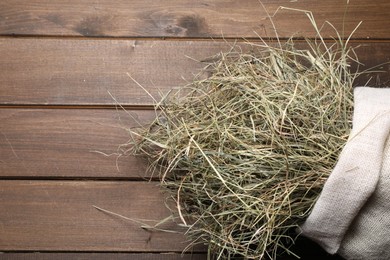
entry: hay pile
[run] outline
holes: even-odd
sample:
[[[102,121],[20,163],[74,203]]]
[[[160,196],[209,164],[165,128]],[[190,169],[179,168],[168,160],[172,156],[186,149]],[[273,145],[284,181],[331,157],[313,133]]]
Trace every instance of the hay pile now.
[[[339,39],[327,45],[320,36],[314,41],[308,41],[305,50],[298,50],[292,40],[272,46],[264,43],[256,45],[252,44],[251,52],[243,52],[237,47],[227,53],[221,53],[216,61],[208,65],[207,70],[213,73],[206,79],[199,79],[177,91],[173,91],[155,106],[158,116],[151,125],[131,131],[133,139],[129,153],[145,155],[150,159],[152,170],[158,170],[162,186],[169,190],[176,203],[179,219],[188,229],[187,233],[195,242],[208,244],[210,255],[216,259],[228,259],[239,256],[249,259],[275,258],[280,249],[286,252],[296,236],[293,231],[307,217],[335,163],[349,135],[352,112],[352,84],[356,74],[350,72],[349,62],[355,60],[353,49],[347,48],[345,42]]]

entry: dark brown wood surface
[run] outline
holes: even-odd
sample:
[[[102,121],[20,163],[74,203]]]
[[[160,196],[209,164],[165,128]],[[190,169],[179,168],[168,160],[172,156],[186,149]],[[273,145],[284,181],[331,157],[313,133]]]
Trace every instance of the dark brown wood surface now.
[[[114,259],[177,260],[187,243],[183,234],[179,234],[144,230],[140,224],[96,209],[94,205],[132,219],[161,220],[168,216],[165,197],[155,182],[150,182],[144,159],[133,157],[118,157],[114,154],[119,146],[130,139],[126,129],[148,122],[154,118],[153,101],[145,89],[157,100],[172,88],[181,86],[192,80],[205,64],[200,61],[231,47],[234,42],[244,47],[244,38],[254,41],[260,36],[275,43],[275,33],[259,0],[232,1],[228,0],[184,1],[172,0],[157,1],[149,0],[88,0],[84,1],[68,0],[2,0],[0,7],[0,259]],[[362,45],[356,51],[360,60],[367,68],[390,61],[390,1],[353,0],[348,1],[330,0],[263,0],[264,7],[272,14],[281,6],[312,11],[319,26],[328,20],[347,36],[360,21],[364,21],[351,40],[354,46]],[[273,18],[280,37],[316,37],[305,13],[281,9]],[[306,259],[341,259],[326,254],[316,245],[298,241],[296,251]],[[390,65],[386,64],[378,67],[383,72],[362,76],[355,85],[365,84],[371,76],[369,85],[390,84]],[[183,259],[206,260],[205,249],[197,247],[193,256],[186,254]],[[335,33],[328,25],[322,29],[322,35],[329,40]],[[163,226],[171,230],[180,229],[173,222]],[[139,82],[145,90],[138,86],[127,74]],[[119,106],[126,106],[128,111],[123,111]],[[284,260],[295,258],[283,256]]]
[[[130,137],[127,129],[139,126],[151,121],[156,113],[151,110],[147,111],[141,110],[127,111],[111,109],[38,109],[9,108],[0,110],[0,176],[5,177],[31,178],[35,177],[66,178],[74,177],[81,178],[123,178],[148,179],[145,161],[135,157],[118,157],[117,153],[119,145],[126,143]]]
[[[271,25],[263,8],[258,0],[233,1],[217,0],[212,1],[172,0],[157,1],[151,0],[135,0],[130,2],[125,0],[96,0],[79,1],[75,0],[65,1],[37,0],[3,0],[0,4],[0,35],[27,35],[119,37],[200,37],[204,38],[215,37],[257,37],[257,34],[267,38],[275,36]],[[271,15],[281,6],[313,11],[320,27],[326,20],[331,22],[341,31],[344,25],[346,32],[351,32],[360,21],[364,22],[359,31],[354,35],[358,38],[374,38],[378,39],[387,38],[390,25],[389,15],[390,3],[386,0],[369,1],[365,0],[353,0],[347,5],[347,1],[333,0],[320,1],[316,0],[262,0],[264,5]],[[280,37],[290,37],[292,34],[310,36],[314,34],[305,14],[283,10],[274,15],[274,20]],[[323,31],[324,36],[334,35],[330,27],[326,27]]]
[[[156,182],[141,182],[83,181],[26,181],[2,180],[0,184],[0,203],[1,207],[0,216],[0,229],[1,233],[0,246],[1,250],[22,250],[37,251],[42,250],[71,251],[76,249],[80,251],[90,251],[177,252],[184,249],[187,245],[186,240],[182,234],[144,230],[141,225],[153,226],[162,220],[170,216],[169,210],[164,207],[165,199]],[[122,215],[135,220],[131,221],[96,209],[94,206]],[[168,222],[160,227],[175,231],[179,230],[173,222]]]
[[[167,93],[170,89],[181,86],[192,80],[205,64],[197,61],[203,60],[222,51],[228,51],[233,44],[222,41],[177,41],[145,40],[100,40],[21,38],[0,38],[0,100],[0,104],[79,105],[112,105],[118,102],[124,105],[153,105],[153,99],[126,74],[128,73],[159,101],[162,94]],[[361,42],[352,43],[355,47],[360,46],[356,51],[360,61],[367,68],[390,61],[387,54],[390,49],[390,42]],[[380,68],[386,72],[379,77],[384,81],[390,81],[390,64]],[[363,84],[367,81],[365,77],[355,84]],[[250,47],[243,43],[240,45]],[[372,86],[375,81],[370,82]]]

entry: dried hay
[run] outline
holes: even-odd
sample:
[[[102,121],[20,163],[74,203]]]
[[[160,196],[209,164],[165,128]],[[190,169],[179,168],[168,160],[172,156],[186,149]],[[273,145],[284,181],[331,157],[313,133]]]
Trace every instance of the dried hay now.
[[[284,43],[278,42],[272,46],[263,42],[259,44],[251,43],[253,51],[249,53],[242,52],[238,46],[227,53],[221,53],[216,61],[208,65],[207,69],[213,72],[205,79],[199,79],[177,91],[173,91],[154,106],[158,115],[152,124],[142,129],[131,130],[133,141],[124,153],[147,155],[151,162],[152,171],[157,170],[161,179],[161,185],[169,191],[176,203],[179,219],[188,229],[187,233],[195,243],[204,243],[209,246],[210,258],[227,259],[238,256],[250,259],[275,258],[280,249],[291,253],[288,248],[296,237],[294,231],[307,217],[335,163],[348,137],[351,125],[352,105],[352,83],[358,74],[350,72],[350,62],[356,62],[354,50],[347,46],[349,38],[344,41],[341,36],[332,43],[325,43],[310,13],[306,13],[311,20],[318,33],[317,39],[307,42],[308,49],[299,50],[292,39]]]

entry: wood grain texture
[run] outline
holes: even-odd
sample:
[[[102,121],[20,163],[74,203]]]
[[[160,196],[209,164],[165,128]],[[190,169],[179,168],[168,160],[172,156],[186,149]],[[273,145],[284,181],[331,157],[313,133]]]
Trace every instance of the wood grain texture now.
[[[180,0],[166,0],[162,1],[144,0],[135,0],[130,2],[125,0],[92,0],[82,1],[72,0],[64,1],[36,0],[3,0],[0,4],[0,35],[31,35],[127,37],[257,37],[256,33],[264,37],[274,37],[273,30],[265,12],[258,0],[235,1],[227,0],[208,0],[202,1]],[[319,26],[329,19],[340,31],[343,23],[348,33],[361,21],[365,21],[355,36],[359,38],[385,38],[389,37],[387,30],[390,26],[389,14],[390,4],[387,0],[368,1],[364,0],[354,0],[349,3],[345,18],[346,1],[332,0],[322,1],[314,0],[263,0],[264,5],[271,15],[280,6],[313,11]],[[289,37],[295,35],[313,36],[314,32],[306,16],[302,13],[283,10],[276,14],[274,18],[280,37]],[[330,27],[324,27],[323,32],[324,36],[334,35]]]
[[[126,74],[129,73],[144,86],[158,99],[160,90],[165,92],[169,89],[185,84],[185,77],[188,81],[203,66],[187,57],[203,58],[212,55],[220,49],[221,45],[214,45],[211,41],[198,44],[194,42],[136,41],[112,40],[81,40],[47,39],[0,39],[0,86],[0,103],[7,104],[114,104],[115,102],[108,92],[112,94],[121,104],[152,104],[153,100],[147,95],[145,91],[134,83]]]
[[[154,111],[130,111],[99,109],[0,109],[0,177],[19,177],[30,178],[35,177],[68,178],[72,177],[83,178],[139,178],[148,177],[146,173],[146,164],[143,159],[129,156],[117,159],[117,155],[105,156],[97,152],[109,154],[117,152],[118,146],[128,141],[130,137],[125,128],[136,127],[140,123],[151,122],[155,116]]]
[[[158,100],[162,97],[159,93],[166,93],[172,88],[182,86],[192,79],[205,65],[194,60],[202,60],[223,51],[228,51],[232,44],[219,41],[155,41],[109,40],[85,40],[0,38],[0,104],[31,104],[48,105],[53,104],[80,105],[116,104],[109,92],[120,103],[126,105],[153,105],[153,99],[140,87],[128,77],[127,72],[135,79]],[[357,42],[353,45],[363,45],[356,50],[360,61],[369,67],[390,61],[390,42]],[[378,76],[385,82],[390,79],[390,66],[388,64],[382,68],[386,72]],[[366,82],[366,76],[355,84],[362,84]]]
[[[69,251],[111,251],[144,252],[180,252],[187,244],[186,240],[182,234],[144,230],[139,223],[133,222],[95,209],[93,205],[133,219],[143,219],[144,223],[153,225],[171,215],[164,204],[164,197],[155,183],[139,182],[118,182],[52,181],[3,181],[0,184],[0,251],[18,250]],[[162,227],[172,230],[179,230],[175,223],[167,223]]]
[[[123,260],[206,260],[207,256],[204,254],[186,254],[182,255],[177,253],[165,253],[160,254],[156,253],[7,253],[1,254],[0,252],[0,260],[54,260],[52,259],[61,260]]]
[[[153,220],[153,223],[142,220],[149,225],[164,218],[170,214],[164,205],[164,196],[155,183],[137,182],[87,181],[2,181],[0,183],[0,259],[4,260],[13,259],[113,259],[164,260],[192,259],[196,260],[207,259],[204,254],[186,255],[182,258],[172,252],[178,253],[188,244],[182,235],[178,234],[143,230],[140,224],[97,210],[92,206],[95,205],[130,218]],[[301,256],[301,260],[324,259],[343,259],[337,256],[330,256],[314,243],[301,238],[291,250]],[[162,227],[171,230],[178,230],[176,224],[168,223]],[[283,260],[292,260],[297,258],[292,256],[284,255],[276,259]],[[193,252],[206,252],[204,247],[196,247]],[[21,253],[24,251],[40,251],[46,253]],[[122,253],[96,253],[109,251],[113,252],[117,251]],[[50,251],[65,251],[61,253],[50,253]],[[137,255],[133,252],[148,252]],[[80,251],[84,253],[70,253]],[[122,252],[132,252],[131,254]]]

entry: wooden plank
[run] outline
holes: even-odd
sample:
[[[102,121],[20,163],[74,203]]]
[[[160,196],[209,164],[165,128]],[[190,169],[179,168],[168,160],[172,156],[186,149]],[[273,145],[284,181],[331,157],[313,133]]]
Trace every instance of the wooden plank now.
[[[0,185],[0,251],[16,251],[20,250],[39,251],[106,251],[141,252],[181,252],[188,244],[182,234],[157,231],[144,230],[139,223],[134,222],[97,210],[93,205],[133,219],[137,219],[146,224],[153,225],[171,215],[164,204],[164,197],[156,183],[140,182],[110,182],[106,181],[96,182],[74,181],[23,181],[1,180]],[[177,225],[172,222],[167,222],[162,228],[178,231]]]
[[[152,104],[153,101],[144,90],[135,84],[126,74],[129,73],[158,98],[159,89],[165,92],[170,89],[185,84],[183,78],[190,80],[202,65],[187,57],[202,58],[217,53],[222,45],[209,42],[174,42],[152,41],[102,40],[29,39],[0,39],[0,100],[1,104],[116,104],[109,92],[122,104],[135,104],[139,105]]]
[[[153,111],[131,111],[127,112],[111,109],[0,109],[0,177],[42,177],[61,178],[65,177],[120,178],[139,178],[146,177],[146,164],[144,160],[130,156],[117,159],[117,155],[105,156],[97,152],[109,154],[117,152],[118,146],[128,141],[130,137],[125,128],[138,126],[136,120],[142,123],[150,122],[155,116]]]
[[[79,181],[10,181],[1,180],[0,185],[0,254],[0,259],[115,259],[173,260],[181,259],[177,254],[185,247],[187,243],[183,235],[156,231],[147,231],[141,228],[140,224],[97,210],[92,206],[95,205],[130,218],[159,221],[169,216],[169,212],[164,205],[164,197],[156,183],[138,182],[123,182],[101,181],[97,182]],[[303,260],[319,257],[323,259],[342,259],[337,256],[330,256],[317,245],[303,238],[299,238],[292,250],[301,256]],[[196,260],[206,259],[205,255],[197,253],[204,252],[205,248],[198,247],[193,250],[194,255],[185,254],[183,259]],[[163,228],[171,230],[179,230],[174,223],[167,223]],[[277,259],[284,260],[297,259],[292,256],[284,255]],[[22,251],[44,251],[44,253],[22,253]],[[50,253],[50,251],[60,251],[63,253]],[[135,252],[145,252],[140,254]],[[159,252],[165,254],[155,254]]]
[[[0,4],[0,35],[46,35],[69,36],[160,37],[256,37],[256,33],[265,37],[274,36],[272,27],[263,8],[258,0],[233,1],[221,0],[194,1],[188,0],[167,0],[163,1],[143,0],[137,0],[129,2],[125,0],[96,0],[79,1],[75,0],[61,1],[39,0],[3,0]],[[360,0],[350,1],[345,16],[346,1],[332,0],[323,1],[303,0],[296,1],[286,0],[263,0],[264,5],[271,14],[280,6],[313,11],[319,26],[326,20],[331,21],[341,31],[343,22],[346,30],[351,31],[361,21],[365,22],[356,34],[357,38],[389,38],[388,29],[390,25],[389,15],[390,3],[386,0],[378,0],[374,1]],[[281,11],[274,18],[280,36],[289,37],[294,34],[298,35],[313,36],[314,32],[306,16],[302,13],[287,11]],[[334,34],[329,26],[322,31],[327,36]]]
[[[0,104],[39,104],[47,105],[54,104],[75,105],[80,104],[85,105],[116,104],[108,92],[115,97],[119,103],[129,105],[150,105],[154,102],[147,93],[127,76],[127,72],[153,95],[157,100],[161,99],[159,93],[167,93],[171,88],[181,86],[193,79],[193,75],[198,73],[204,65],[192,59],[201,60],[231,47],[228,43],[219,41],[143,41],[121,40],[89,40],[39,39],[1,38],[0,44]],[[369,67],[385,62],[390,62],[390,42],[356,42],[355,45],[363,45],[356,50],[360,60]],[[390,67],[388,63],[383,69],[387,73],[381,74],[382,81],[388,81],[390,77]],[[364,78],[356,84],[365,82]]]
[[[180,253],[188,243],[182,234],[153,231],[147,231],[141,228],[141,224],[110,214],[97,210],[93,205],[133,219],[138,219],[150,225],[165,218],[170,214],[164,204],[164,196],[156,183],[139,182],[85,181],[38,181],[0,180],[0,259],[113,259],[170,260],[182,259],[176,253]],[[337,256],[329,256],[317,245],[301,237],[292,250],[301,256],[303,260],[319,257],[323,259],[342,259]],[[197,260],[206,259],[205,255],[197,253],[206,252],[204,247],[196,247],[193,251],[194,255],[184,255],[184,260]],[[175,223],[167,223],[161,228],[179,231]],[[284,260],[297,259],[292,256],[284,255],[277,259]],[[32,251],[40,251],[45,253],[28,253]],[[145,220],[154,220],[151,223]],[[54,253],[59,251],[63,253]]]
[[[54,259],[59,260],[87,260],[91,259],[96,260],[104,260],[108,259],[113,260],[206,260],[207,256],[204,254],[184,254],[184,255],[176,253],[165,253],[160,254],[156,253],[7,253],[1,254],[0,252],[0,260],[50,260]]]

